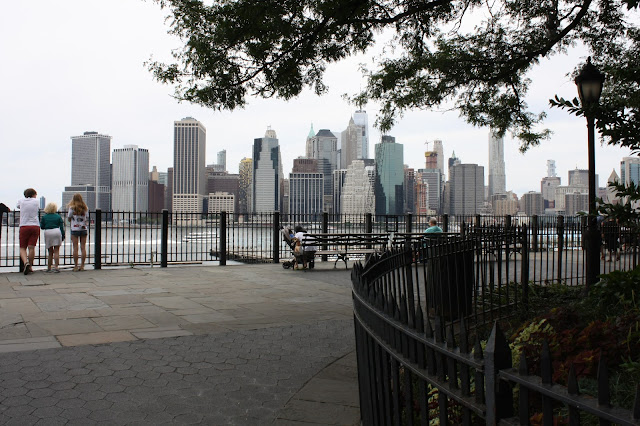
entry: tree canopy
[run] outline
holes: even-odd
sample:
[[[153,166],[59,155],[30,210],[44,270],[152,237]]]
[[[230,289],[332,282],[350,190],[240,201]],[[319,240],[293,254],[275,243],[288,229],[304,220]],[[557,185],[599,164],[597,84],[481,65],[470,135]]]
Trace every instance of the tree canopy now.
[[[357,103],[380,102],[381,112],[375,123],[386,132],[405,110],[417,108],[427,109],[453,105],[470,124],[494,127],[501,135],[509,129],[519,138],[523,149],[536,144],[550,134],[539,125],[545,116],[543,111],[531,111],[525,100],[530,83],[527,74],[541,59],[566,52],[571,46],[582,45],[592,55],[593,63],[608,76],[597,117],[600,133],[606,142],[637,149],[640,126],[638,111],[640,101],[639,30],[637,23],[638,0],[421,0],[212,0],[154,0],[169,11],[170,32],[184,40],[184,47],[174,51],[172,63],[149,61],[147,65],[158,81],[175,85],[175,97],[218,110],[243,108],[250,96],[292,99],[307,86],[320,95],[328,90],[323,79],[327,65],[369,50],[378,43],[382,32],[393,34],[385,57],[377,59],[374,70],[364,70],[367,86],[351,98]],[[571,101],[556,98],[554,106],[571,107]]]

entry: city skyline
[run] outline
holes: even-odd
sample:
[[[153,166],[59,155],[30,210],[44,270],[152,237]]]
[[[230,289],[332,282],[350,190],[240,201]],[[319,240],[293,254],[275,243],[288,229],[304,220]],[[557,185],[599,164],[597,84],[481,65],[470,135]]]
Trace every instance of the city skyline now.
[[[6,60],[13,65],[0,70],[4,103],[0,107],[0,138],[3,148],[0,167],[11,179],[0,188],[0,201],[12,207],[27,186],[34,187],[40,195],[59,203],[63,189],[71,182],[71,136],[93,131],[112,136],[111,150],[134,144],[149,149],[149,163],[164,173],[173,163],[173,121],[189,116],[196,117],[214,136],[207,143],[207,164],[215,163],[217,152],[227,149],[227,171],[235,173],[242,158],[251,157],[252,143],[269,125],[278,132],[285,175],[292,169],[293,159],[304,154],[304,147],[310,124],[317,130],[328,129],[336,134],[345,130],[358,107],[343,101],[342,93],[354,93],[363,82],[357,65],[365,59],[359,57],[328,67],[327,80],[331,92],[321,98],[307,91],[300,97],[289,102],[273,99],[252,101],[245,109],[234,112],[216,112],[177,101],[170,96],[173,88],[156,83],[142,64],[152,56],[160,60],[181,42],[166,34],[164,14],[154,2],[113,2],[71,1],[65,8],[46,2],[31,4],[10,3],[0,20],[0,35],[15,42],[3,46]],[[532,73],[533,86],[526,100],[532,108],[549,113],[545,125],[555,132],[550,140],[522,155],[518,151],[518,144],[507,135],[504,142],[507,189],[520,195],[538,189],[548,159],[556,159],[558,175],[565,181],[569,169],[586,168],[586,120],[547,107],[548,99],[556,94],[572,99],[577,93],[569,72],[586,57],[579,51],[571,50],[569,55],[545,60]],[[448,159],[454,151],[463,163],[474,163],[488,168],[487,137],[489,128],[475,128],[461,121],[456,112],[413,111],[406,114],[388,134],[405,147],[405,163],[417,170],[424,166],[425,141],[443,140],[444,158]],[[596,171],[604,182],[613,169],[619,171],[620,159],[629,155],[629,150],[596,145]],[[363,105],[369,116],[369,158],[382,135],[373,125],[377,111],[377,105]],[[24,20],[14,20],[11,16],[23,16]],[[111,29],[115,22],[119,31]]]

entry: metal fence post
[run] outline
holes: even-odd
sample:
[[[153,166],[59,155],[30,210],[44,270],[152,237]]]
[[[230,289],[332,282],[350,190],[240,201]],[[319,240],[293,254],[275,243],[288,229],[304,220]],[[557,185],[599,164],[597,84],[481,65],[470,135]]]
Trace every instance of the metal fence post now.
[[[280,239],[280,212],[276,210],[273,214],[273,263],[279,263],[280,261],[279,257]]]
[[[562,283],[563,279],[562,271],[564,240],[564,216],[558,216],[557,229],[558,252],[557,283]]]
[[[321,232],[324,233],[328,233],[328,215],[327,211],[322,213]],[[321,257],[321,261],[325,262],[329,259],[327,255],[322,255]],[[328,246],[324,245],[321,245],[321,250],[326,250]]]
[[[412,233],[412,224],[413,216],[411,213],[407,213],[405,221],[406,221],[405,226],[405,232],[408,233]]]
[[[448,232],[449,230],[449,216],[448,214],[444,214],[442,217],[442,222],[443,228],[442,226],[443,232]]]
[[[102,213],[101,209],[96,209],[95,214],[95,220],[94,243],[94,269],[98,270],[101,269],[101,264],[102,252],[101,248],[102,244],[101,237],[101,231]]]
[[[219,266],[226,266],[227,256],[227,211],[221,211],[220,214],[219,244]]]
[[[521,242],[521,266],[522,298],[523,303],[526,309],[528,303],[529,281],[529,236],[527,224],[523,224],[521,234],[522,241]]]
[[[365,219],[365,233],[371,234],[372,232],[373,227],[372,220],[372,215],[371,213],[367,213]]]
[[[169,215],[167,209],[162,209],[162,221],[161,244],[161,267],[167,267],[168,261],[168,229]]]
[[[512,226],[512,216],[510,215],[505,215],[505,228],[506,230],[510,230]]]
[[[534,215],[532,218],[532,227],[531,232],[533,240],[532,241],[532,246],[531,246],[533,251],[536,252],[538,251],[538,241],[539,225],[538,221],[539,219],[538,215]]]
[[[508,383],[499,380],[498,373],[501,369],[507,369],[512,367],[511,351],[508,344],[505,336],[496,322],[487,343],[485,354],[485,383],[486,393],[485,397],[486,405],[486,425],[497,425],[500,419],[506,418],[513,415],[513,394],[511,388]]]

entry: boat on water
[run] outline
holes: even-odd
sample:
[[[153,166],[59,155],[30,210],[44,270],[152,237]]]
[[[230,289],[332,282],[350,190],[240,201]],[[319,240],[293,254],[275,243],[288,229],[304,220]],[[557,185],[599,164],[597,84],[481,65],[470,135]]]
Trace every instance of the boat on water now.
[[[191,232],[183,237],[183,242],[194,242],[207,241],[211,241],[217,238],[216,231],[208,231],[206,232]]]

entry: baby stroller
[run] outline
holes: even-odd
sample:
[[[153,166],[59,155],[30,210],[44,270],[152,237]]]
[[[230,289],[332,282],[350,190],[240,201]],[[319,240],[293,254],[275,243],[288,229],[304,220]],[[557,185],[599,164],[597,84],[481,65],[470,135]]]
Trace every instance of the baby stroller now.
[[[292,257],[282,263],[283,269],[288,269],[294,267],[296,263],[300,264],[304,264],[305,259],[307,264],[310,269],[314,268],[314,252],[305,252],[303,251],[301,255],[296,255],[296,249],[297,239],[292,229],[288,225],[281,228],[283,240],[287,245],[290,248]]]

